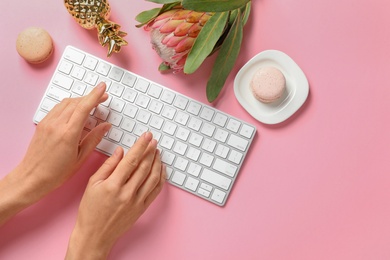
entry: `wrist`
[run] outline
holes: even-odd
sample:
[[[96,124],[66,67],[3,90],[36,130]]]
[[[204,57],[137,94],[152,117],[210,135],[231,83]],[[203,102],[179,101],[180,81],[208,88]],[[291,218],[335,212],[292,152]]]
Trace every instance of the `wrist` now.
[[[105,241],[101,241],[96,235],[88,234],[83,233],[78,227],[77,229],[77,223],[76,226],[72,232],[69,242],[65,260],[76,260],[80,259],[85,260],[100,260],[107,259],[111,249],[111,245]]]

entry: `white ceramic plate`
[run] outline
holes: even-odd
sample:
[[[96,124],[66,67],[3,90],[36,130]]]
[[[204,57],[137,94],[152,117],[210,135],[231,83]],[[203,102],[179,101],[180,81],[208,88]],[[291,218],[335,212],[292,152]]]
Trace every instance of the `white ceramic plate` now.
[[[306,77],[303,72],[295,62],[287,55],[281,51],[273,50],[266,50],[256,55],[243,66],[235,77],[234,84],[234,92],[237,99],[247,112],[259,121],[268,124],[276,124],[282,122],[287,119],[299,109],[305,101],[309,92],[309,85]],[[255,99],[251,91],[250,82],[253,76],[258,69],[271,66],[277,68],[284,74],[286,81],[286,90],[280,99],[272,103],[266,104]]]

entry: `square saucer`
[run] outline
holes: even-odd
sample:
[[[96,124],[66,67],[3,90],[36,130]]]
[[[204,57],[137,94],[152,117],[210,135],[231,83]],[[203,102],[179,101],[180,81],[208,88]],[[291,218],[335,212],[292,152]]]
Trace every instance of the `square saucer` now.
[[[294,114],[303,104],[306,100],[309,92],[309,86],[308,81],[305,75],[298,65],[287,55],[281,51],[273,50],[267,50],[258,54],[248,61],[240,70],[237,74],[234,81],[234,92],[238,101],[249,114],[259,121],[266,124],[276,124],[284,121]],[[259,101],[253,96],[250,83],[254,74],[263,67],[274,67],[280,70],[283,74],[286,80],[286,88],[284,93],[277,101],[270,103],[263,103]]]

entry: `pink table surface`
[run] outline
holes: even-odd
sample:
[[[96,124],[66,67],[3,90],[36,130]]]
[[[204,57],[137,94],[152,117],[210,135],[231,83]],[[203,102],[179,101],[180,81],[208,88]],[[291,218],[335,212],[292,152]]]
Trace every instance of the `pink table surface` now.
[[[161,195],[134,227],[121,238],[113,249],[109,259],[358,259],[390,259],[390,174],[389,156],[390,138],[390,125],[389,121],[390,101],[389,73],[390,65],[390,2],[385,0],[360,1],[344,0],[335,1],[287,0],[254,0],[251,18],[246,26],[240,56],[215,107],[249,122],[257,127],[257,135],[226,206],[221,208],[169,185],[165,187]],[[32,118],[59,58],[66,45],[73,45],[105,59],[106,50],[98,45],[94,31],[88,31],[78,26],[68,14],[61,1],[1,1],[0,16],[2,24],[0,57],[1,76],[0,110],[2,125],[0,143],[0,176],[5,176],[21,159],[35,129]],[[88,179],[107,157],[95,151],[85,165],[73,179],[37,204],[22,212],[0,229],[0,259],[63,259],[76,216],[78,205]],[[291,118],[283,123],[271,126],[256,121],[240,105],[234,96],[233,83],[235,75],[248,60],[258,53],[268,49],[283,51],[295,60],[306,74],[310,85],[310,94],[304,106]],[[111,0],[112,19],[122,25],[123,30],[128,32],[129,46],[108,60],[205,103],[205,90],[206,82],[215,57],[209,58],[194,75],[160,74],[157,70],[160,60],[150,47],[147,33],[135,27],[134,17],[140,12],[157,6],[145,1]],[[18,32],[29,26],[42,26],[51,34],[55,43],[55,52],[50,60],[39,66],[30,65],[20,58],[14,48]]]

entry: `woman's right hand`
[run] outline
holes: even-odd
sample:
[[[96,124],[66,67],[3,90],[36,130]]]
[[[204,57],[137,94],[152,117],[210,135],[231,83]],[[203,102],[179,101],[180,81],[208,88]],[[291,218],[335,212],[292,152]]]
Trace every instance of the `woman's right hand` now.
[[[79,211],[75,227],[70,238],[67,255],[66,259],[106,259],[112,247],[118,238],[126,231],[131,228],[136,221],[144,212],[154,200],[160,192],[166,179],[166,172],[165,167],[161,162],[159,150],[157,148],[157,141],[152,138],[152,133],[148,132],[143,134],[125,156],[123,156],[123,149],[117,148],[113,154],[90,179],[83,197],[80,204]]]

